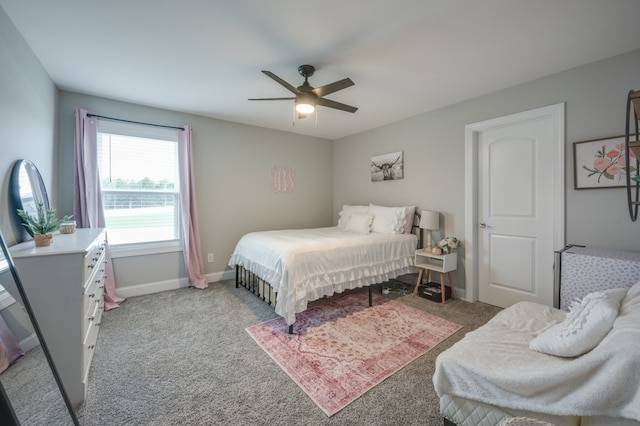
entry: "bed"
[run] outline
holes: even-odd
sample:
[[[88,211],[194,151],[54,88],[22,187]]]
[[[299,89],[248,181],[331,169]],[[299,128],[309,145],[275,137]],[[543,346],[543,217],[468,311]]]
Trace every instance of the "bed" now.
[[[238,241],[228,265],[236,268],[236,287],[242,286],[251,291],[267,303],[275,305],[275,312],[286,320],[290,333],[295,320],[295,314],[306,310],[308,302],[348,290],[369,286],[387,281],[403,274],[414,272],[414,254],[419,242],[415,224],[419,222],[419,214],[414,207],[391,207],[371,205],[343,205],[337,226],[320,228],[253,232],[245,235]]]
[[[593,426],[600,425],[640,425],[640,317],[640,282],[633,284],[598,279],[599,288],[583,293],[563,310],[529,302],[520,302],[500,312],[485,325],[469,333],[461,340],[437,357],[433,383],[440,400],[440,411],[446,423],[460,426],[496,425],[514,418],[533,419],[555,425]],[[605,255],[603,262],[610,264],[612,257]],[[589,263],[598,263],[594,257]]]

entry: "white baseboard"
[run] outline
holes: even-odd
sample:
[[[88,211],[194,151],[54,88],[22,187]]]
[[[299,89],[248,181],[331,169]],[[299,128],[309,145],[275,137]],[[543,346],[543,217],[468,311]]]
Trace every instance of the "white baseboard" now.
[[[172,290],[184,287],[187,287],[188,283],[186,278],[179,278],[181,279],[176,279],[154,282],[122,287],[116,287],[116,294],[121,297],[126,298],[150,294],[159,292]]]
[[[116,294],[121,297],[126,298],[145,295],[165,291],[188,287],[188,281],[186,277],[184,278],[161,281],[121,287],[116,287]],[[220,272],[207,274],[207,282],[212,283],[235,278],[235,270],[227,270]]]
[[[207,279],[209,283],[218,282],[231,279],[235,279],[235,270],[233,269],[227,269],[226,271],[220,272],[207,274]]]
[[[36,335],[35,334],[31,334],[19,342],[19,345],[25,353],[26,353],[39,346],[40,345]]]

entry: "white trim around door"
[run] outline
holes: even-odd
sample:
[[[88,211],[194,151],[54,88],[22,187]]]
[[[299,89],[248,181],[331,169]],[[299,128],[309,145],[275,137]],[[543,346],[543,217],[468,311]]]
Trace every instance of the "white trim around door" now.
[[[553,238],[554,250],[559,250],[563,248],[565,239],[564,207],[565,197],[565,103],[558,104],[471,124],[465,126],[465,266],[465,300],[472,302],[478,301],[478,268],[479,248],[477,243],[478,239],[478,180],[479,176],[478,151],[478,135],[485,131],[519,123],[551,117],[553,124],[553,150],[554,154],[551,160],[551,172],[553,176]]]

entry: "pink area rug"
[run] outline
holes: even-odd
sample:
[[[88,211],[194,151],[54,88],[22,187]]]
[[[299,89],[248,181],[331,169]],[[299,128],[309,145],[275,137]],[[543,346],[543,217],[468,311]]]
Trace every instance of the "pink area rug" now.
[[[287,333],[288,327],[282,317],[246,328],[247,332],[306,393],[329,416],[333,415],[376,385],[459,330],[462,326],[403,304],[374,294],[373,307],[368,307],[368,293],[348,295],[331,302],[313,307],[297,315],[293,336]]]

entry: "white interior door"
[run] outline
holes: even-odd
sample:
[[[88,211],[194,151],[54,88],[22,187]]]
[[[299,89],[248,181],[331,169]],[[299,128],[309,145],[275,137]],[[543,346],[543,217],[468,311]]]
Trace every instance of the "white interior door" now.
[[[563,122],[563,105],[526,112],[477,124],[471,135],[476,163],[476,177],[475,186],[477,193],[471,226],[474,230],[472,274],[476,278],[477,300],[497,306],[506,307],[523,300],[536,302],[552,306],[554,299],[554,251],[562,248],[564,240],[563,213],[563,196],[558,198],[558,193],[564,194],[564,134],[558,131],[559,122]]]

